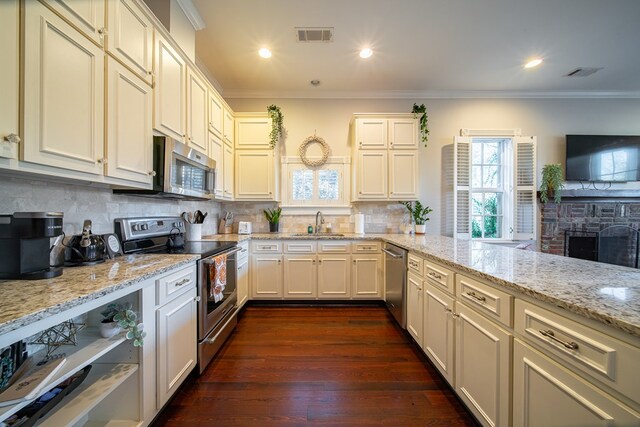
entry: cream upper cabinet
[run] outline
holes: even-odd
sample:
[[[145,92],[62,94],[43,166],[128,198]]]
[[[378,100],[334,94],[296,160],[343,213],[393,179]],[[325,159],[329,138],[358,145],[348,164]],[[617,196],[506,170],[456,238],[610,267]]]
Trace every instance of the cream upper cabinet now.
[[[268,149],[266,150],[235,150],[236,163],[235,178],[235,199],[240,200],[244,199],[249,200],[276,200],[275,179],[274,154],[273,150]]]
[[[215,177],[214,194],[215,198],[220,199],[224,196],[224,173],[225,169],[224,162],[224,147],[221,139],[213,134],[209,132],[209,157],[216,162],[215,171]]]
[[[153,138],[152,133],[152,88],[125,67],[113,59],[108,57],[107,66],[107,91],[108,95],[107,120],[107,143],[106,168],[108,176],[120,178],[145,184],[151,184],[153,170],[152,161]]]
[[[234,152],[233,147],[223,143],[223,165],[224,169],[223,188],[223,199],[228,200],[234,200],[234,172],[235,168],[234,161]]]
[[[208,123],[209,131],[218,137],[222,139],[223,137],[224,113],[224,107],[222,102],[215,91],[211,88],[209,88],[208,97]]]
[[[292,255],[290,254],[284,255],[284,297],[288,299],[315,299],[317,294],[317,262],[315,253],[301,255]]]
[[[225,107],[223,113],[223,139],[226,144],[233,146],[235,141],[235,123],[234,116],[232,111]]]
[[[105,21],[105,0],[44,0],[47,4],[82,32],[86,36],[99,45],[104,45]]]
[[[140,9],[133,0],[109,0],[107,4],[107,51],[128,66],[137,76],[152,85],[153,53],[153,27],[151,22]]]
[[[362,254],[354,252],[352,256],[352,277],[351,281],[352,287],[351,297],[355,299],[375,299],[382,298],[383,294],[382,257],[376,254]]]
[[[452,386],[454,383],[454,347],[455,349],[454,336],[455,324],[453,315],[454,299],[448,295],[434,287],[430,282],[426,282],[424,286],[423,333],[423,340],[422,347],[424,351],[441,373]]]
[[[154,129],[181,142],[185,142],[186,132],[185,126],[186,114],[186,66],[185,62],[173,47],[156,31],[155,35],[154,58],[154,74],[155,78],[154,95]]]
[[[235,121],[235,143],[236,149],[270,149],[269,142],[269,136],[271,129],[271,119],[267,117],[237,117]]]
[[[204,81],[198,76],[194,70],[189,67],[187,70],[187,142],[188,146],[208,155],[208,124],[207,115],[208,93],[208,89]]]
[[[349,298],[351,294],[350,289],[350,281],[351,275],[350,260],[351,256],[348,254],[318,254],[318,298],[325,299],[342,299]]]
[[[0,158],[6,158],[17,159],[18,155],[19,139],[18,119],[19,111],[19,24],[19,0],[0,1],[0,57],[4,59],[0,70],[0,91],[4,100],[0,104]]]
[[[418,150],[391,150],[388,152],[389,158],[389,199],[403,200],[418,199]]]
[[[360,150],[357,153],[355,172],[356,176],[356,199],[387,199],[387,186],[388,182],[387,177],[387,173],[388,155],[387,151]]]
[[[417,149],[419,141],[418,134],[418,121],[413,118],[407,118],[405,119],[390,119],[388,123],[388,147],[395,150],[402,149]]]
[[[423,340],[423,282],[421,278],[413,273],[409,273],[407,279],[407,290],[406,296],[407,300],[406,304],[407,316],[407,330],[419,346],[422,346]]]
[[[386,149],[388,145],[388,120],[383,118],[358,118],[356,121],[356,144],[359,149]]]
[[[24,150],[23,157],[25,161],[94,174],[103,174],[104,130],[104,51],[73,28],[41,3],[30,1],[25,3],[24,54]]]

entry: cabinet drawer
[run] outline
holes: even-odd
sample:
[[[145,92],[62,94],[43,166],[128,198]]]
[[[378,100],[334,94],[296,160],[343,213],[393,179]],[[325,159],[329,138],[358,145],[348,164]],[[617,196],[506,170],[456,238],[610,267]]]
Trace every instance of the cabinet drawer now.
[[[350,253],[350,242],[340,241],[318,241],[318,253]]]
[[[420,276],[423,277],[423,264],[424,260],[421,258],[411,253],[409,253],[408,258],[408,270]]]
[[[517,299],[515,305],[515,331],[543,350],[547,354],[561,358],[569,369],[577,370],[587,373],[630,398],[636,403],[640,403],[640,389],[638,385],[637,363],[640,358],[640,349],[618,340],[583,324],[527,302]]]
[[[352,243],[351,249],[353,253],[379,253],[381,250],[380,242],[374,241],[357,241]]]
[[[432,283],[438,288],[445,290],[453,294],[455,289],[454,282],[454,273],[449,269],[430,261],[425,260],[423,261],[424,267],[423,277],[427,278]]]
[[[157,305],[163,305],[171,300],[187,291],[196,287],[197,280],[196,275],[196,267],[194,265],[162,277],[156,280],[156,301]]]
[[[456,277],[456,292],[458,300],[462,301],[469,306],[475,308],[483,314],[507,326],[512,326],[512,311],[513,297],[509,294],[494,288],[471,278],[458,274]]]
[[[257,253],[282,253],[282,242],[278,241],[268,241],[262,242],[258,241],[252,243],[252,252]]]
[[[237,246],[241,249],[240,250],[237,255],[238,264],[242,264],[240,263],[245,262],[248,260],[248,243],[242,243]]]
[[[294,241],[292,242],[285,242],[284,247],[285,253],[316,253],[316,242],[310,241]]]

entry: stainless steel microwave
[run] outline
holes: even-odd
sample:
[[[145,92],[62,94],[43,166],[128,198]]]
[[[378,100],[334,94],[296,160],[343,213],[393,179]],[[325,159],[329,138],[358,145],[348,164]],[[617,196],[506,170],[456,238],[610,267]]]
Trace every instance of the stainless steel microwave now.
[[[120,189],[114,190],[114,193],[123,193],[143,196],[182,199],[195,199],[202,200],[213,199],[215,183],[215,161],[203,153],[187,146],[183,143],[169,137],[159,136],[153,136],[153,176],[152,189],[148,190]]]

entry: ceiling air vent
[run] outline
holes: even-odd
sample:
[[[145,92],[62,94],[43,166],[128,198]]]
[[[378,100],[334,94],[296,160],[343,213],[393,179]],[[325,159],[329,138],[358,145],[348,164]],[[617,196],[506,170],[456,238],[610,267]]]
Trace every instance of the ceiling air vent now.
[[[322,28],[318,27],[296,27],[296,36],[298,42],[332,42],[333,36],[334,27],[326,27]]]
[[[580,67],[572,71],[565,75],[565,76],[570,77],[586,77],[591,75],[597,72],[598,71],[604,69],[601,67],[597,68],[593,67]]]

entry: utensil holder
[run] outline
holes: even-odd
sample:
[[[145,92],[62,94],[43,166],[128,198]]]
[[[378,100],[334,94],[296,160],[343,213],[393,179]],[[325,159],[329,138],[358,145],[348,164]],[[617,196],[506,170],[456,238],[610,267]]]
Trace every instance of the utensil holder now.
[[[204,224],[187,224],[186,235],[187,240],[190,241],[198,241],[202,239],[202,225]]]

